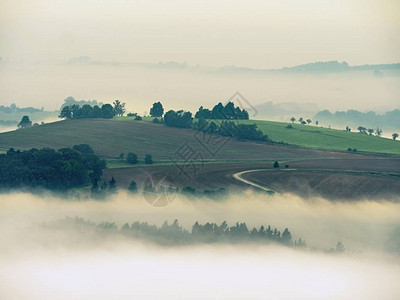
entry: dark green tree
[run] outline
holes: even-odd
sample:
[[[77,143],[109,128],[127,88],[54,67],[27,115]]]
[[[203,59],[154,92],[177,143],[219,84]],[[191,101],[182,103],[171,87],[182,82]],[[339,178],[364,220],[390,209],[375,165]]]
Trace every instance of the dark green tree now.
[[[138,158],[136,154],[131,152],[129,152],[126,157],[126,161],[131,164],[137,164],[138,162]]]
[[[155,102],[150,110],[150,116],[155,117],[161,117],[164,113],[164,109],[161,103],[159,102]]]
[[[119,116],[123,116],[123,115],[125,112],[125,103],[123,103],[119,100],[116,100],[113,102],[114,110],[115,115]]]
[[[63,108],[60,113],[59,118],[64,119],[64,118],[67,119],[72,119],[72,113],[70,107],[71,106],[67,106],[63,107]]]
[[[146,154],[145,157],[145,163],[148,164],[153,164],[153,162],[152,155],[150,154]]]
[[[131,193],[136,193],[138,190],[137,183],[133,180],[132,179],[129,185],[128,190]]]
[[[101,108],[102,113],[102,117],[105,118],[113,118],[115,116],[114,107],[113,109],[112,105],[108,104],[104,104]]]
[[[115,193],[117,190],[117,183],[114,177],[112,177],[108,182],[108,189],[111,193]]]
[[[279,168],[280,166],[278,161],[275,161],[273,165],[274,168]]]
[[[29,120],[29,116],[23,116],[21,120],[18,125],[18,128],[28,128],[32,126],[32,123],[30,119]]]

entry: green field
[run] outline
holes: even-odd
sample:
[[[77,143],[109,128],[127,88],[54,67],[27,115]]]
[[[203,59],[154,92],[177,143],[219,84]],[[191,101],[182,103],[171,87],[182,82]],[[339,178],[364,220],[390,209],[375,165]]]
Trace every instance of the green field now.
[[[278,122],[255,120],[243,120],[237,122],[245,124],[257,124],[257,127],[273,141],[306,148],[330,150],[337,151],[346,151],[349,147],[358,151],[369,153],[382,153],[400,155],[400,142],[385,138],[363,134],[356,132],[348,132],[344,130],[339,130],[320,127],[309,125],[304,125]],[[289,124],[293,127],[291,129],[287,128]]]

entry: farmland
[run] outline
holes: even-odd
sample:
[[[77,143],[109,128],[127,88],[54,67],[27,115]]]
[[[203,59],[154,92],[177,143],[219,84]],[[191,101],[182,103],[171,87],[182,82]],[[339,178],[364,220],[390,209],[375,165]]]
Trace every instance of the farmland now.
[[[115,177],[120,188],[127,188],[132,179],[140,185],[150,174],[153,178],[162,177],[167,174],[174,184],[181,188],[189,186],[201,191],[205,189],[213,190],[224,188],[234,191],[254,188],[233,178],[233,174],[247,170],[262,169],[267,171],[245,173],[243,177],[260,185],[272,188],[278,192],[293,192],[302,196],[319,195],[332,199],[338,198],[355,199],[367,195],[371,197],[388,197],[399,192],[400,176],[399,142],[372,136],[304,125],[293,124],[291,129],[286,128],[287,124],[283,123],[258,121],[241,121],[248,124],[255,123],[273,140],[296,144],[292,145],[248,142],[219,136],[205,137],[200,133],[190,129],[181,129],[152,123],[149,119],[135,121],[130,118],[117,118],[113,119],[90,119],[68,120],[0,134],[0,150],[5,151],[10,148],[20,149],[41,148],[46,147],[61,148],[83,143],[91,145],[97,154],[107,159],[108,168],[104,173],[104,179]],[[131,152],[138,154],[139,164],[131,165],[118,158],[119,154]],[[146,153],[152,154],[155,163],[147,166],[143,160]],[[281,168],[275,171],[272,166],[274,161],[279,161]],[[345,151],[349,147],[360,149],[357,153]],[[291,171],[285,170],[286,164]],[[332,148],[343,151],[332,151]],[[306,148],[309,142],[310,148]]]

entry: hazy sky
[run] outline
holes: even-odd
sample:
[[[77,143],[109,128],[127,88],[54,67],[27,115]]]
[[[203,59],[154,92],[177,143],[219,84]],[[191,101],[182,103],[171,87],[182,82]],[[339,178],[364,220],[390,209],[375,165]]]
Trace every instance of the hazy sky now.
[[[352,65],[370,63],[388,63],[400,61],[400,0],[353,0],[339,1],[317,0],[291,0],[277,1],[255,0],[247,1],[225,0],[180,1],[152,0],[68,0],[1,0],[0,5],[0,55],[5,59],[36,61],[51,60],[65,60],[75,56],[87,55],[93,59],[142,62],[175,61],[185,61],[192,66],[197,64],[211,66],[236,65],[266,68],[272,68],[324,60],[346,60]]]

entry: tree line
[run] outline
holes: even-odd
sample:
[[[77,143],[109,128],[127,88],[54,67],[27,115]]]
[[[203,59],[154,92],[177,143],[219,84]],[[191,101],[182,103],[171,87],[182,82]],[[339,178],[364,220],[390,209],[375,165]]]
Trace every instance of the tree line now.
[[[246,111],[234,106],[233,102],[230,102],[224,106],[220,103],[215,106],[212,111],[210,111],[201,107],[194,117],[199,119],[195,122],[191,112],[182,110],[170,110],[164,114],[164,116],[160,121],[157,117],[162,117],[163,108],[161,102],[154,103],[150,111],[152,116],[156,118],[152,121],[155,123],[164,123],[166,126],[191,129],[224,136],[230,136],[242,140],[269,141],[268,136],[264,135],[262,131],[258,129],[256,124],[237,124],[231,120],[248,119],[248,114]],[[223,120],[220,122],[208,121],[207,119],[218,119]],[[157,114],[153,114],[156,110]]]
[[[202,224],[195,222],[190,231],[182,227],[176,219],[171,224],[166,221],[160,226],[150,224],[146,222],[135,221],[130,224],[126,223],[119,228],[114,222],[102,222],[98,224],[78,217],[74,218],[67,217],[57,222],[67,226],[79,226],[86,228],[93,229],[101,233],[112,233],[121,234],[127,237],[141,239],[164,245],[185,245],[197,243],[246,243],[250,242],[267,243],[277,243],[291,247],[306,247],[306,242],[300,238],[295,241],[287,227],[282,232],[276,228],[269,226],[252,227],[250,230],[245,222],[237,222],[231,226],[225,221],[219,225],[213,222],[209,222]]]
[[[64,148],[56,150],[49,148],[37,149],[33,148],[25,151],[10,149],[4,154],[0,154],[0,190],[23,188],[45,189],[62,191],[70,188],[83,186],[89,183],[97,184],[102,175],[102,171],[106,166],[106,162],[95,155],[93,149],[88,145],[83,144],[79,145],[75,145],[71,148]]]
[[[94,118],[104,118],[108,119],[112,118],[117,115],[122,116],[125,111],[125,104],[120,102],[119,100],[113,101],[113,105],[109,104],[104,104],[100,107],[97,105],[92,106],[88,104],[86,104],[80,107],[79,105],[75,104],[68,106],[64,106],[60,113],[59,117],[63,119],[71,119]]]

